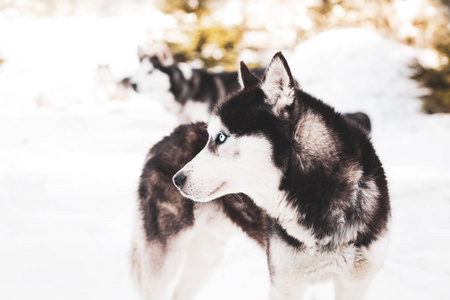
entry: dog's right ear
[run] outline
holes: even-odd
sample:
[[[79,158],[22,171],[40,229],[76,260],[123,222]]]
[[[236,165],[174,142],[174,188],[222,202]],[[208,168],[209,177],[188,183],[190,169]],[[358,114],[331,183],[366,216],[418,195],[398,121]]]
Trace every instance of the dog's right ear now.
[[[139,45],[137,50],[138,58],[139,56],[139,61],[141,61],[146,55],[146,54],[145,50],[143,46]]]
[[[241,86],[244,90],[252,87],[256,87],[260,82],[258,78],[250,71],[243,61],[240,62],[239,81]]]
[[[279,52],[274,55],[267,69],[261,87],[266,96],[266,102],[272,106],[276,115],[279,115],[282,110],[294,102],[296,84],[286,60],[282,54]]]
[[[156,55],[163,66],[167,66],[166,67],[174,64],[174,59],[168,45],[166,43],[162,43],[156,54]]]

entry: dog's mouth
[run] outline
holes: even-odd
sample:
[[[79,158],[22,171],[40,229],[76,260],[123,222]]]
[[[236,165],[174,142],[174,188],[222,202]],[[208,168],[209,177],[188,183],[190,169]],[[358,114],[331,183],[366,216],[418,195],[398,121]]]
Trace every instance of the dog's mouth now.
[[[217,193],[226,185],[226,181],[217,186],[213,191],[212,191],[208,193],[204,193],[203,191],[192,191],[189,187],[187,188],[183,188],[179,189],[179,190],[183,196],[197,202],[207,202],[213,200],[217,198]]]
[[[224,182],[221,184],[207,196],[211,197],[212,196],[225,186],[226,182]]]

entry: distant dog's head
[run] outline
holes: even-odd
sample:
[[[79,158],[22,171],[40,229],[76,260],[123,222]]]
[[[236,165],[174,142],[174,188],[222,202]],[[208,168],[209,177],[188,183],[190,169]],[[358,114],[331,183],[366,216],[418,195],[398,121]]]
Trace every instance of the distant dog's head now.
[[[136,92],[153,92],[157,91],[168,92],[170,88],[170,80],[169,75],[165,72],[165,68],[173,63],[173,59],[168,48],[164,48],[163,51],[156,52],[151,52],[145,51],[143,47],[139,46],[138,49],[138,54],[140,63],[135,73],[131,79],[131,85]]]
[[[245,64],[241,62],[240,78],[242,90],[218,105],[212,115],[208,125],[209,141],[202,151],[173,177],[174,183],[183,195],[197,201],[209,201],[226,194],[243,192],[250,196],[254,196],[263,193],[269,193],[278,187],[282,178],[292,146],[291,135],[293,123],[290,119],[294,111],[298,109],[295,100],[295,83],[285,59],[281,53],[277,53],[273,58],[261,82],[248,69]]]
[[[157,47],[157,51],[146,51],[143,47],[138,47],[138,55],[140,63],[134,75],[132,76],[130,84],[135,91],[140,93],[157,92],[169,92],[171,89],[173,84],[178,84],[183,80],[187,79],[190,77],[192,70],[185,64],[176,65],[167,44]]]

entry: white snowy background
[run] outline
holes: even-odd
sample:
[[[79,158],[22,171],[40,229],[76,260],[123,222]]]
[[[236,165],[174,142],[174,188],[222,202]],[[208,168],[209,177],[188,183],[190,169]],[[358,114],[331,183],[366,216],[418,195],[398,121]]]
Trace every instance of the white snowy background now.
[[[116,18],[71,18],[51,19],[23,18],[11,21],[0,20],[0,50],[5,62],[0,65],[0,299],[139,299],[129,276],[128,257],[138,180],[146,153],[152,145],[176,126],[175,117],[164,110],[154,95],[139,95],[132,93],[125,101],[105,101],[96,90],[96,72],[98,64],[109,63],[117,79],[131,74],[137,65],[136,46],[142,42],[142,28],[154,26],[154,21],[163,22],[161,18],[124,17]],[[293,72],[305,90],[344,112],[364,111],[371,117],[373,128],[373,142],[387,172],[392,202],[392,230],[390,251],[384,266],[370,289],[369,299],[450,299],[450,115],[422,115],[418,98],[422,91],[408,78],[411,59],[424,53],[363,30],[349,29],[325,32],[299,45],[288,57]],[[249,300],[267,299],[269,284],[264,253],[242,236],[237,236],[230,244],[227,258],[220,269],[200,293],[198,300],[244,299]],[[326,283],[309,288],[307,299],[332,299],[332,284]]]

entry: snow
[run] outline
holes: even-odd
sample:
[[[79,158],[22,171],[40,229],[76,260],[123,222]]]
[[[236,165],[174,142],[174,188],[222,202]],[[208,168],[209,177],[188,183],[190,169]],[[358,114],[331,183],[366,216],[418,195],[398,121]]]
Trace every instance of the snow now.
[[[142,19],[123,17],[118,19],[24,19],[0,23],[0,50],[6,61],[0,67],[0,246],[0,291],[3,299],[139,299],[129,277],[128,258],[138,179],[147,150],[176,126],[176,118],[164,110],[158,101],[153,101],[157,95],[132,95],[125,101],[100,102],[94,95],[96,64],[109,63],[117,78],[129,75],[137,64],[136,45],[141,42],[147,22]],[[356,29],[327,31],[299,45],[289,59],[293,72],[305,90],[344,111],[362,110],[369,114],[373,123],[373,141],[385,167],[389,181],[393,209],[391,245],[388,259],[370,290],[369,299],[450,299],[450,263],[450,135],[450,117],[446,115],[425,115],[420,113],[419,89],[408,77],[410,58],[422,54],[416,50],[385,39],[372,32]],[[198,299],[267,299],[269,282],[264,252],[241,235],[231,241],[227,257],[222,266],[201,292]],[[331,283],[323,283],[308,290],[307,299],[331,299],[333,293]],[[44,98],[44,106],[37,106],[37,101]]]

